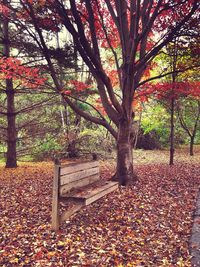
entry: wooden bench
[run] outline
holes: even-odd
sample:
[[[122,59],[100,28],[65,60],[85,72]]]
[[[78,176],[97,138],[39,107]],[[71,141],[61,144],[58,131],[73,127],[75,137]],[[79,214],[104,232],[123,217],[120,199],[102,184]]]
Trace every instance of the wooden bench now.
[[[53,183],[53,190],[52,213],[52,230],[58,230],[61,222],[68,219],[73,214],[84,206],[88,205],[102,197],[118,188],[118,182],[106,181],[100,180],[99,169],[99,161],[93,161],[91,162],[78,163],[64,164],[55,164],[55,167]]]

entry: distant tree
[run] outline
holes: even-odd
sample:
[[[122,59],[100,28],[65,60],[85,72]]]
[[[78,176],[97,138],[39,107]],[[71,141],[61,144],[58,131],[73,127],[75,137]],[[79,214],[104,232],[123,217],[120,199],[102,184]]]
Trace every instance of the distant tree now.
[[[177,110],[177,101],[183,99],[183,97],[193,97],[200,96],[200,92],[198,87],[198,83],[193,82],[198,78],[195,77],[195,73],[198,73],[200,65],[199,62],[199,53],[193,53],[199,50],[199,28],[196,22],[196,18],[189,20],[180,31],[178,31],[176,35],[170,43],[166,47],[162,52],[164,55],[162,59],[163,64],[165,67],[171,74],[168,76],[163,78],[158,87],[151,85],[152,87],[150,93],[155,94],[161,100],[165,102],[170,113],[170,155],[169,164],[172,165],[174,164],[175,140],[175,118]],[[192,77],[188,78],[189,72]],[[149,92],[147,90],[146,94]],[[180,104],[179,107],[180,110]]]
[[[190,139],[190,147],[189,151],[191,156],[195,155],[194,154],[194,144],[196,135],[200,128],[200,100],[196,99],[197,100],[190,98],[185,98],[187,99],[183,99],[178,102],[178,116],[181,127],[182,127],[189,137]]]

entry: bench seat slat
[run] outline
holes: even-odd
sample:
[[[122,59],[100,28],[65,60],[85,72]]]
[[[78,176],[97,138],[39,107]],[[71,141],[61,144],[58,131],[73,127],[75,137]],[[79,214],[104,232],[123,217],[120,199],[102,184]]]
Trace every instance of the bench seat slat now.
[[[73,198],[78,199],[84,201],[84,204],[87,205],[88,205],[100,198],[109,193],[117,189],[118,187],[118,182],[114,182],[110,181],[109,182],[105,182],[105,184],[93,189],[91,189],[87,191],[79,192],[69,196],[71,197],[69,198]]]

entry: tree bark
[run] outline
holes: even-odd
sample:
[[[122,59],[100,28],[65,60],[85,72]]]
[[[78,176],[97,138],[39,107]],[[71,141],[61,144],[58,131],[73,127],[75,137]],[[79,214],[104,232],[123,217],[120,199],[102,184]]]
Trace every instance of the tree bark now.
[[[119,181],[119,184],[125,186],[125,185],[134,183],[137,179],[135,172],[134,174],[133,165],[133,157],[132,138],[133,140],[132,131],[132,120],[130,124],[130,122],[124,120],[120,123],[118,132],[117,145],[117,166],[116,170],[115,179]]]
[[[170,127],[170,158],[169,165],[173,165],[174,163],[174,150],[175,152],[174,147],[174,112],[175,104],[175,100],[173,97],[171,100],[171,112]]]
[[[16,118],[14,102],[14,90],[12,84],[12,80],[7,80],[6,82],[7,90],[6,88],[7,100],[7,149],[6,164],[6,168],[13,168],[17,167],[16,147],[17,134],[16,131]]]
[[[172,53],[172,63],[171,61],[172,67],[172,72],[173,70],[172,77],[172,88],[171,95],[172,93],[171,104],[171,111],[170,128],[170,156],[169,165],[173,165],[174,163],[174,154],[175,150],[174,145],[174,137],[175,129],[174,122],[175,104],[175,100],[176,102],[174,95],[175,90],[174,85],[176,81],[176,77],[177,75],[176,71],[177,67],[177,59],[178,53],[177,38],[175,38],[174,42],[173,40],[173,45],[171,53]]]
[[[190,156],[193,156],[194,154],[193,148],[194,146],[194,136],[191,136],[190,139]]]
[[[137,148],[137,144],[140,131],[142,118],[142,111],[140,111],[138,123],[137,130],[135,134],[134,146],[133,147],[135,150]]]
[[[12,79],[6,79],[6,85],[7,105],[7,148],[6,163],[6,167],[9,168],[13,168],[17,167],[16,150],[16,121],[16,117],[14,101],[14,94],[13,83]],[[7,59],[10,55],[10,50],[9,29],[9,21],[8,17],[4,16],[3,19],[2,29],[3,33],[3,54]],[[8,0],[4,0],[3,2],[6,6],[8,4]]]

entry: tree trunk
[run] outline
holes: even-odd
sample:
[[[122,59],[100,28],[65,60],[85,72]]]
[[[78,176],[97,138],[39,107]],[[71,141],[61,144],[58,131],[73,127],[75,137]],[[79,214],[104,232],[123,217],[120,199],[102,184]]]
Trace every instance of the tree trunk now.
[[[142,118],[142,111],[140,111],[138,123],[137,130],[135,134],[134,146],[133,146],[135,150],[137,148],[137,144],[140,131]]]
[[[6,86],[7,86],[6,90],[7,98],[7,151],[6,164],[6,168],[13,168],[17,167],[16,150],[16,141],[17,137],[16,130],[16,124],[15,122],[16,118],[14,102],[14,91],[12,85],[12,80],[8,79],[6,82]]]
[[[193,156],[194,154],[193,148],[194,146],[194,136],[191,136],[190,139],[190,156]]]
[[[119,184],[124,186],[128,184],[134,183],[137,179],[133,169],[133,157],[132,138],[133,138],[132,133],[132,122],[130,123],[124,121],[120,123],[119,127],[117,143],[117,162],[116,175],[115,173],[116,178],[119,182]]]
[[[6,85],[7,105],[7,146],[6,167],[9,168],[13,168],[17,167],[16,150],[16,138],[17,134],[16,133],[16,122],[15,124],[16,116],[14,102],[14,94],[15,90],[13,88],[13,83],[12,79],[6,79]],[[5,16],[3,16],[3,23],[2,27],[3,37],[3,54],[7,59],[10,55],[10,50],[9,29],[9,18]],[[4,0],[3,2],[6,6],[8,4],[8,0]]]
[[[175,104],[175,99],[174,94],[176,89],[175,89],[174,85],[176,81],[177,73],[176,74],[177,66],[178,48],[178,40],[175,36],[175,38],[173,42],[172,51],[169,50],[170,54],[172,54],[172,59],[171,57],[172,63],[171,61],[172,67],[172,88],[171,92],[172,96],[171,101],[171,110],[170,129],[170,156],[169,165],[173,165],[174,163],[174,151],[175,153],[174,144],[174,135],[175,129],[174,122]]]
[[[169,165],[173,165],[174,163],[174,115],[175,101],[173,97],[171,100],[171,112],[170,127],[170,158]]]

